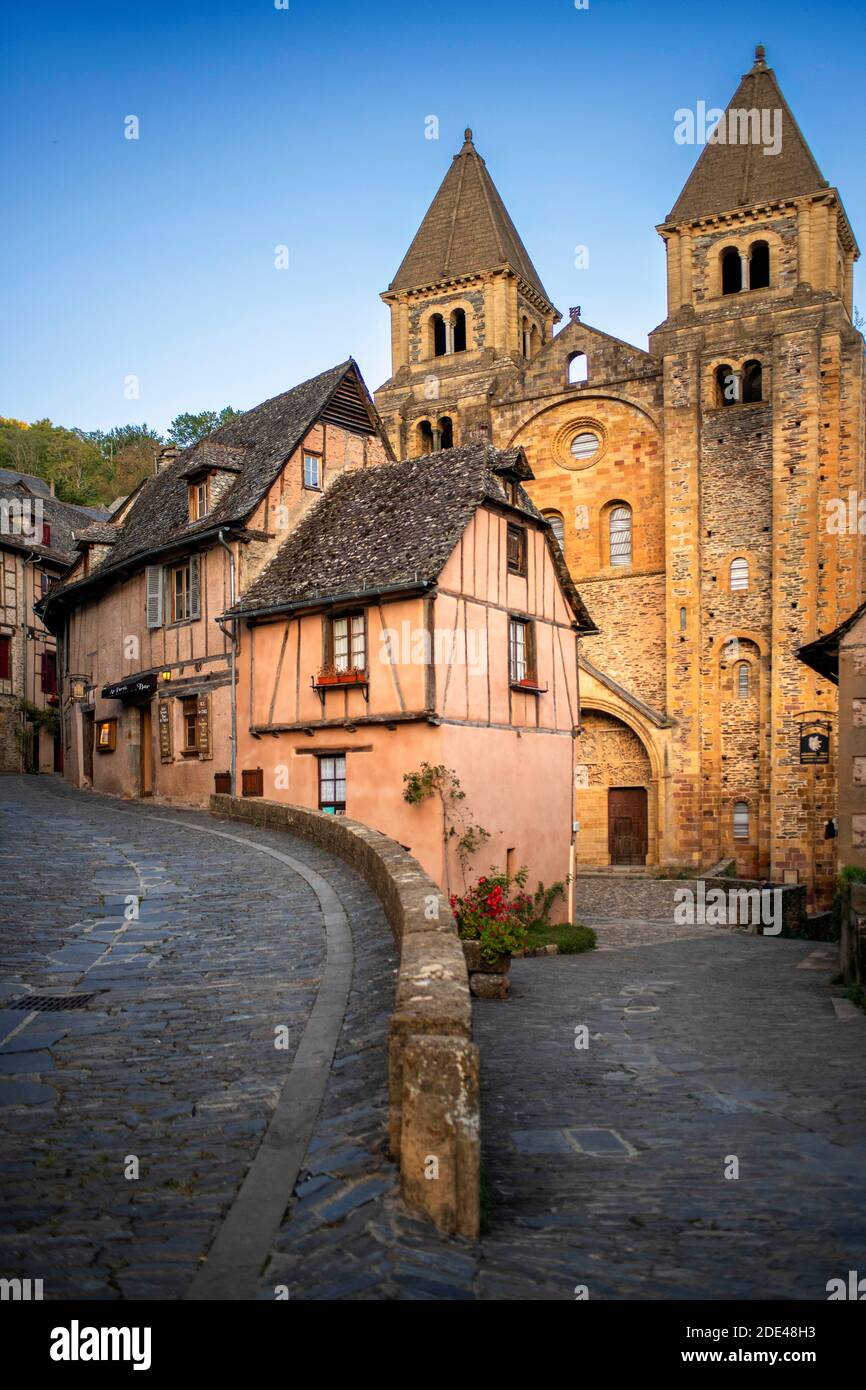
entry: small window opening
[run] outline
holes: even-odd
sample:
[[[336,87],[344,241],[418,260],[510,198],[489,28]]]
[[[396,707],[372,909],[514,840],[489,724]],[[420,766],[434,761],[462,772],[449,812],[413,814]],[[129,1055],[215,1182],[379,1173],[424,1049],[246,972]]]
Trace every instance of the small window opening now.
[[[764,241],[759,241],[751,244],[749,260],[749,283],[751,289],[770,287],[770,251],[768,243]]]
[[[722,295],[740,292],[742,288],[742,262],[739,250],[734,247],[727,247],[721,254],[722,278]]]
[[[585,353],[577,353],[570,358],[568,364],[568,380],[569,384],[580,384],[588,380],[588,359]]]
[[[761,402],[763,398],[762,389],[762,364],[754,359],[744,363],[742,382],[743,403],[752,403]]]
[[[447,350],[447,335],[445,322],[441,314],[434,314],[431,319],[431,325],[432,347],[434,356],[442,356],[446,354]]]
[[[610,565],[615,566],[631,565],[632,561],[632,515],[631,508],[626,505],[618,505],[611,510],[609,521],[609,531]]]

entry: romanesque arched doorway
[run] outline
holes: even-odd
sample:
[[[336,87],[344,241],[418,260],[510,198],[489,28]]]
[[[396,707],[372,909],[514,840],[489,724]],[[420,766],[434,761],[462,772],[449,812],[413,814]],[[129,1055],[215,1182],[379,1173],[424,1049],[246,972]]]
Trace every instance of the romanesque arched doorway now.
[[[658,789],[649,754],[641,738],[633,728],[606,711],[584,708],[575,756],[575,817],[579,825],[576,840],[576,863],[589,866],[636,867],[658,862]]]

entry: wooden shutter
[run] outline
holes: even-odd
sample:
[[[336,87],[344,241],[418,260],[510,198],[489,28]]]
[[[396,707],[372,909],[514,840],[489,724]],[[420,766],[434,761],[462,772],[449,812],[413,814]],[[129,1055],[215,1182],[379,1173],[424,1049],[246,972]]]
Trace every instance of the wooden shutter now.
[[[43,651],[39,656],[40,670],[40,689],[42,693],[46,693],[47,689],[46,680],[46,655]]]
[[[189,565],[189,618],[194,619],[200,618],[200,557],[196,555],[190,558]]]
[[[148,566],[146,570],[146,621],[148,629],[161,628],[163,621],[163,570],[161,566]]]
[[[199,757],[204,760],[212,758],[210,708],[210,696],[200,694],[197,699],[197,745]]]
[[[160,757],[162,763],[169,763],[173,761],[171,707],[169,701],[158,701],[158,722]]]

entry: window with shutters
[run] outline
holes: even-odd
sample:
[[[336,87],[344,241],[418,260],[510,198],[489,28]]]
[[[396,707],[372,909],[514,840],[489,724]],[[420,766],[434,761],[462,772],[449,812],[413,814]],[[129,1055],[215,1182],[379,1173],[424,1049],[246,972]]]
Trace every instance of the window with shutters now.
[[[47,523],[43,523],[42,528],[42,545],[45,547],[51,547],[51,526]]]
[[[749,568],[748,561],[744,558],[735,558],[730,565],[730,591],[746,591],[749,587]]]
[[[41,656],[41,692],[52,696],[57,693],[57,677],[56,656],[55,652],[44,652]]]
[[[199,556],[194,556],[179,566],[168,567],[168,578],[170,613],[169,623],[179,623],[200,618],[199,573]]]
[[[508,523],[507,532],[507,565],[509,572],[523,576],[527,574],[527,534],[525,528]]]
[[[346,759],[344,753],[318,756],[319,788],[319,809],[330,814],[344,814],[346,807]]]
[[[198,754],[197,698],[183,699],[182,706],[182,750],[185,756]]]
[[[163,570],[161,566],[149,566],[146,570],[146,621],[148,629],[160,628],[163,622]]]
[[[748,840],[750,835],[750,816],[748,803],[744,801],[738,801],[733,804],[733,838],[740,840]]]
[[[611,508],[609,515],[609,553],[611,566],[625,566],[632,564],[632,512],[630,507],[624,504],[617,504]]]

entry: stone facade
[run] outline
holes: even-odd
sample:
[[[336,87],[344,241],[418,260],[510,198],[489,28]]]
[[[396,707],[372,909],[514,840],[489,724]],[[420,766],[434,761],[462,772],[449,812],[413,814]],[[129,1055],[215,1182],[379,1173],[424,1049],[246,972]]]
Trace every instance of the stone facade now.
[[[862,599],[863,579],[859,536],[826,524],[835,500],[863,492],[864,342],[852,323],[852,267],[859,253],[838,193],[822,179],[760,51],[731,106],[772,104],[785,112],[780,159],[754,156],[749,146],[707,146],[674,210],[659,228],[667,254],[668,316],[650,335],[647,353],[574,319],[554,337],[555,312],[545,308],[535,340],[523,336],[519,269],[513,273],[513,309],[493,318],[500,334],[478,351],[415,359],[394,353],[394,374],[376,397],[399,455],[413,452],[412,423],[425,407],[423,391],[452,422],[456,444],[480,430],[501,448],[521,444],[536,476],[529,493],[562,534],[566,561],[601,633],[585,643],[584,729],[575,760],[592,768],[597,734],[594,712],[643,743],[644,779],[649,794],[646,861],[702,869],[731,856],[739,874],[807,885],[810,907],[827,905],[835,877],[834,841],[823,834],[834,807],[835,737],[828,766],[801,765],[798,733],[804,712],[824,711],[835,719],[835,689],[796,660],[797,647],[832,629]],[[591,779],[575,789],[579,863],[608,864],[605,799]],[[418,286],[443,312],[476,289],[488,302],[503,271],[479,262],[474,280],[464,255],[462,283]],[[384,296],[396,320],[414,291],[402,284]],[[612,764],[602,780],[609,790],[619,774]],[[761,247],[767,247],[768,273],[760,274]]]

